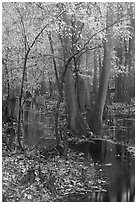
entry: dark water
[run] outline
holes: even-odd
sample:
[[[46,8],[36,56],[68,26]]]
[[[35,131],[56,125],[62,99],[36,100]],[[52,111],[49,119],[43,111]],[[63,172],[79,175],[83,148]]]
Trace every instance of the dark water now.
[[[135,162],[132,154],[127,151],[127,147],[121,144],[107,141],[103,140],[94,140],[94,142],[84,142],[78,145],[69,146],[75,151],[84,152],[85,158],[94,163],[94,167],[96,170],[96,177],[95,182],[93,185],[93,190],[89,192],[84,192],[70,194],[66,197],[59,201],[76,202],[103,202],[107,201],[112,202],[127,202],[131,201],[131,202],[135,200]],[[54,132],[54,121],[52,117],[46,116],[41,112],[36,110],[30,112],[27,121],[24,121],[23,127],[24,131],[24,137],[27,144],[33,145],[37,144],[41,137],[47,137],[47,136],[51,137]],[[119,142],[123,141],[128,144],[129,143],[134,143],[134,138],[135,134],[134,127],[134,121],[128,120],[130,124],[124,124],[119,121],[111,127],[107,129],[109,134],[111,134],[116,141]]]
[[[134,155],[128,151],[128,145],[134,145],[135,141],[135,120],[132,118],[125,119],[127,118],[117,118],[112,126],[107,127],[107,132],[105,129],[105,134],[111,136],[116,143],[104,140],[94,140],[94,143],[84,142],[80,144],[76,145],[69,145],[74,150],[80,152],[84,152],[85,158],[94,162],[94,166],[96,170],[96,180],[93,186],[93,191],[85,193],[81,193],[69,195],[61,201],[85,202],[131,202],[135,201],[135,164]]]
[[[77,151],[81,151],[85,153],[85,155],[90,154],[96,170],[96,180],[93,186],[95,189],[93,188],[92,192],[89,192],[81,194],[76,194],[70,195],[66,198],[66,201],[81,202],[91,202],[96,201],[101,202],[99,201],[106,202],[104,201],[117,202],[121,202],[134,201],[135,197],[135,166],[134,159],[130,153],[129,153],[124,145],[119,144],[115,144],[111,142],[108,142],[104,140],[95,140],[94,143],[89,143],[84,142],[84,143],[79,145],[75,148]],[[85,146],[86,152],[83,151],[83,145]],[[74,146],[73,144],[73,150]]]

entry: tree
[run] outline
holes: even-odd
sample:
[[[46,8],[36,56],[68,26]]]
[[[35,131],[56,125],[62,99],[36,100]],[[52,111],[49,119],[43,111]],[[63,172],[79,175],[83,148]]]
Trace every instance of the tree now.
[[[116,67],[115,71],[115,90],[114,101],[117,102],[128,102],[129,104],[131,97],[135,96],[134,95],[134,59],[134,42],[133,44],[134,39],[134,35],[135,31],[134,26],[134,4],[124,3],[125,4],[117,3],[117,19],[119,14],[122,15],[124,11],[125,12],[126,12],[128,17],[127,21],[123,22],[123,28],[119,26],[119,32],[120,33],[116,32],[115,47],[116,52],[115,53],[116,64],[115,67]],[[131,10],[132,7],[132,12]],[[132,42],[131,44],[129,43]]]
[[[98,84],[96,83],[98,83],[97,78],[97,57],[96,50],[94,50],[94,70],[93,83],[93,98],[94,96],[93,100],[95,101],[96,96],[97,92],[98,85],[97,87]]]
[[[102,119],[104,106],[107,92],[109,75],[111,67],[111,54],[113,47],[113,42],[112,38],[113,34],[113,29],[112,25],[110,28],[109,26],[113,24],[113,13],[112,4],[108,4],[106,20],[107,29],[106,30],[106,39],[104,43],[104,56],[103,65],[100,78],[99,85],[98,93],[95,104],[93,112],[91,116],[88,115],[92,113],[90,112],[87,113],[87,118],[88,124],[90,128],[93,133],[98,134],[101,132],[102,126]]]
[[[54,81],[56,91],[55,92],[56,107],[55,116],[55,134],[58,145],[60,143],[59,132],[59,127],[60,105],[65,97],[66,101],[62,104],[67,107],[68,125],[75,135],[87,134],[87,130],[86,121],[82,118],[86,111],[88,126],[95,132],[95,128],[99,130],[102,122],[102,116],[106,95],[111,61],[113,69],[113,76],[119,62],[120,69],[124,70],[123,65],[120,61],[120,57],[117,45],[120,44],[120,36],[124,37],[121,41],[125,45],[119,48],[123,50],[122,55],[123,59],[127,58],[126,56],[133,56],[133,52],[130,40],[126,37],[128,33],[127,30],[132,31],[127,26],[129,21],[123,18],[125,11],[129,9],[128,17],[134,10],[130,7],[126,8],[126,3],[121,3],[123,10],[117,17],[115,21],[112,20],[110,12],[108,10],[107,23],[105,22],[106,16],[106,4],[89,2],[87,3],[40,3],[23,3],[10,3],[4,4],[4,18],[3,25],[4,29],[3,48],[3,62],[4,75],[9,87],[16,87],[16,84],[20,85],[19,102],[20,110],[23,104],[24,93],[28,90],[32,93],[40,89],[44,80],[50,92],[52,81]],[[94,110],[92,109],[92,105],[95,99],[91,97],[92,86],[96,99]],[[114,24],[114,42],[115,50],[112,49],[112,28]],[[131,73],[131,63],[127,61],[125,67],[128,65],[129,71]],[[129,23],[133,26],[132,15]],[[99,84],[98,94],[97,95],[98,82]],[[113,3],[114,8],[117,4]],[[96,121],[100,124],[95,125]],[[7,47],[8,49],[8,58],[7,55]],[[104,34],[107,29],[106,36]],[[13,41],[13,34],[15,37]],[[91,113],[93,111],[93,118]],[[111,52],[113,50],[111,57]]]
[[[134,62],[135,56],[135,18],[134,16],[135,10],[134,6],[135,7],[134,3],[131,3],[129,6],[128,10],[130,17],[130,29],[129,27],[130,34],[128,48],[128,55],[127,53],[128,57],[128,93],[130,97],[130,98],[134,96],[135,94],[135,81],[134,72],[134,68],[135,60]]]
[[[34,32],[32,36],[32,32],[34,28],[31,23],[34,22],[33,19],[32,15],[31,18],[32,21],[29,21],[31,26],[30,26],[29,28],[26,22],[28,22],[29,11],[32,11],[32,4],[26,3],[20,4],[20,7],[17,3],[13,4],[13,11],[16,13],[13,13],[14,17],[18,17],[16,18],[19,19],[19,25],[17,20],[16,24],[20,27],[19,33],[21,33],[23,37],[22,38],[24,50],[23,48],[23,57],[22,61],[23,69],[21,75],[22,75],[21,80],[20,92],[19,99],[19,103],[18,122],[18,142],[21,149],[22,149],[21,141],[20,137],[21,133],[21,129],[20,124],[22,107],[23,103],[22,103],[24,88],[24,82],[26,81],[27,77],[27,64],[30,59],[29,58],[30,52],[34,51],[31,49],[35,47],[33,46],[36,46],[36,43],[42,34],[45,29],[47,29],[47,28],[49,21],[48,21],[44,24],[46,25],[40,26],[39,31],[36,31],[36,35],[35,36]],[[30,27],[33,29],[31,31]],[[25,14],[23,17],[24,12]],[[43,18],[42,22],[44,20]],[[28,4],[28,8],[27,6]],[[25,12],[26,10],[26,13]],[[34,35],[34,38],[33,36]]]

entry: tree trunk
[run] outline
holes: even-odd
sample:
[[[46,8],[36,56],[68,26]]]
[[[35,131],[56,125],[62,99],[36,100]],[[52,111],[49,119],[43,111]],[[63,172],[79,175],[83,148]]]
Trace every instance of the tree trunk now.
[[[60,38],[63,49],[64,60],[65,68],[62,74],[62,79],[64,75],[65,76],[65,80],[66,90],[65,88],[66,94],[66,100],[68,116],[68,125],[72,132],[76,135],[87,135],[87,132],[85,124],[81,114],[80,111],[77,99],[76,87],[74,82],[73,75],[73,70],[72,72],[71,68],[74,64],[75,69],[75,73],[77,74],[77,70],[79,67],[79,63],[81,63],[77,60],[76,62],[75,56],[71,57],[76,51],[77,53],[77,48],[76,43],[78,46],[79,42],[78,32],[82,30],[83,26],[83,25],[75,20],[75,16],[72,15],[71,20],[68,16],[66,11],[63,15],[63,20],[65,21],[68,26],[66,26],[64,31],[62,31],[63,36]],[[70,33],[71,31],[71,38],[67,35],[65,34],[66,32]],[[73,29],[68,29],[70,27]]]
[[[63,96],[62,91],[63,93],[63,86],[61,90],[61,88],[58,76],[57,67],[54,55],[53,41],[52,40],[51,33],[49,33],[48,36],[50,44],[51,52],[53,56],[53,62],[55,74],[56,80],[58,87],[59,96],[58,101],[56,107],[55,122],[55,133],[57,145],[61,144],[60,143],[60,137],[58,131],[58,127],[59,111],[60,103],[61,103]]]
[[[78,77],[77,89],[77,99],[79,106],[80,112],[83,113],[84,113],[87,108],[90,109],[92,108],[91,99],[91,89],[90,78],[85,76],[83,76],[79,74]]]
[[[91,116],[91,112],[87,113],[87,121],[90,128],[92,132],[96,134],[100,134],[102,129],[102,119],[104,107],[106,97],[107,93],[108,84],[109,76],[111,65],[111,53],[113,44],[112,43],[113,28],[112,27],[108,27],[106,31],[106,40],[104,46],[104,58],[103,65],[100,78],[99,84],[99,88],[98,93],[95,104],[94,109]],[[107,26],[111,25],[113,22],[113,11],[111,7],[111,2],[108,6],[107,16],[106,21]]]
[[[129,101],[127,102],[130,102],[131,97],[135,96],[134,95],[135,87],[134,89],[135,85],[134,86],[135,82],[134,83],[135,79],[134,76],[133,71],[132,71],[134,67],[135,51],[135,26],[134,11],[134,2],[132,5],[131,3],[129,8],[130,20],[130,33],[131,37],[129,39],[128,57],[128,89]]]
[[[51,32],[49,32],[48,35],[50,46],[52,55],[54,68],[56,80],[58,87],[59,93],[60,91],[60,86],[58,76],[57,67],[55,58],[54,54],[53,41],[52,42]]]
[[[10,94],[10,85],[9,74],[7,62],[8,58],[8,54],[7,52],[7,57],[6,55],[7,59],[5,61],[3,58],[2,62],[4,66],[7,80],[7,94],[8,92],[7,98],[7,100]]]
[[[126,75],[122,75],[120,72],[116,77],[115,75],[115,91],[114,98],[114,102],[124,102],[129,100],[129,98],[127,90],[127,86],[126,82],[127,84],[127,79]]]
[[[79,136],[83,135],[87,135],[87,130],[81,114],[80,111],[78,104],[76,95],[76,91],[74,82],[73,77],[73,73],[70,67],[67,69],[66,78],[66,94],[67,104],[67,108],[69,116],[69,124],[70,128],[75,135]]]
[[[26,54],[25,56],[23,70],[22,79],[21,83],[21,87],[19,99],[19,107],[18,118],[18,122],[17,135],[18,143],[21,150],[23,150],[23,148],[21,142],[21,123],[20,125],[21,118],[22,104],[23,91],[25,79],[26,67],[28,56],[28,55],[30,51],[30,49],[29,49]]]
[[[25,95],[24,109],[23,112],[23,121],[24,125],[23,123],[24,127],[24,143],[28,145],[29,144],[28,141],[28,135],[29,137],[28,132],[28,127],[29,129],[28,125],[29,119],[29,114],[31,106],[31,99],[32,95],[27,91]]]
[[[93,83],[93,100],[95,101],[97,93],[97,59],[96,50],[94,50],[94,70]]]

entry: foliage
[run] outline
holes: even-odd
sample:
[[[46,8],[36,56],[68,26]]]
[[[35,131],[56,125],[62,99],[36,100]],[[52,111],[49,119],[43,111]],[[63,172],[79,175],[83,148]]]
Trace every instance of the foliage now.
[[[68,195],[82,192],[85,194],[91,191],[100,192],[105,191],[100,184],[108,185],[102,175],[99,171],[100,177],[97,176],[95,166],[92,160],[87,161],[83,153],[75,152],[67,148],[68,157],[64,158],[63,151],[63,142],[64,134],[65,136],[79,143],[88,141],[87,137],[83,136],[80,138],[72,135],[69,129],[68,118],[68,111],[66,107],[66,70],[72,68],[72,82],[74,82],[74,92],[76,100],[80,103],[80,114],[87,126],[86,116],[86,108],[93,108],[91,104],[95,103],[92,97],[92,89],[94,73],[94,51],[96,51],[97,83],[98,84],[103,66],[104,53],[106,38],[106,24],[107,8],[110,2],[48,2],[3,2],[2,5],[2,66],[3,114],[3,161],[3,201],[12,202],[32,201],[39,202],[54,201],[65,200]],[[134,54],[135,28],[134,24],[135,18],[135,14],[134,3],[124,2],[112,2],[114,12],[113,27],[113,45],[111,63],[112,67],[110,80],[116,87],[116,77],[121,77],[121,79],[128,79],[126,84],[123,90],[130,92],[130,85],[134,86]],[[24,107],[25,101],[25,94],[27,90],[32,94],[30,101],[36,108],[31,107],[27,114],[29,115],[27,123],[28,133],[31,134],[30,140],[34,142],[40,141],[37,148],[31,145],[24,145],[25,151],[21,153],[17,144],[17,124],[18,116],[14,118],[10,115],[7,117],[7,111],[12,112],[10,102],[6,104],[12,91],[15,92],[17,105],[15,109],[16,113],[20,107],[20,112],[27,112]],[[123,122],[134,122],[134,99],[131,99],[130,104],[122,103],[113,103],[106,108],[108,112],[105,121],[106,132],[99,137],[115,139],[111,130],[115,128],[124,130],[126,135]],[[56,145],[54,130],[56,126],[56,114],[57,116],[57,131],[62,139],[60,147]],[[19,120],[22,130],[20,135],[23,142],[24,114]],[[116,115],[127,117],[128,120],[119,118],[117,124],[114,124]],[[59,90],[55,69],[55,64],[57,69],[57,74],[62,90]],[[22,81],[24,83],[22,87],[23,95],[20,94],[21,86]],[[18,106],[18,95],[21,99],[21,103]],[[91,139],[98,137],[91,133]],[[82,83],[77,82],[79,75]],[[127,148],[130,148],[130,140]],[[134,151],[133,146],[130,151]],[[76,90],[79,86],[79,92]],[[34,151],[30,150],[34,147]],[[99,163],[97,166],[100,169]]]
[[[54,73],[51,61],[51,57],[49,44],[47,34],[47,32],[52,31],[54,38],[55,55],[57,58],[61,57],[58,50],[60,46],[60,42],[56,34],[67,36],[72,39],[72,29],[78,31],[76,35],[77,41],[75,45],[78,50],[88,41],[90,37],[96,33],[98,33],[96,38],[91,39],[87,45],[87,49],[93,48],[93,45],[102,45],[102,41],[105,37],[105,31],[100,32],[105,26],[105,22],[106,10],[107,4],[101,3],[60,3],[56,4],[42,3],[10,3],[6,2],[8,3],[3,3],[3,58],[7,59],[6,55],[8,54],[9,56],[7,60],[9,72],[12,72],[10,78],[11,80],[15,79],[14,84],[19,83],[21,75],[23,63],[23,59],[25,50],[25,46],[30,45],[42,26],[47,25],[46,31],[40,36],[30,54],[28,63],[27,67],[28,71],[28,89],[29,89],[35,86],[37,87],[38,82],[41,78],[42,74],[45,81],[48,81],[48,75],[54,78]],[[129,19],[126,15],[121,21],[120,24],[115,24],[114,29],[115,39],[122,38],[129,39],[130,35],[129,26]],[[75,21],[75,25],[74,29],[71,25],[67,25],[60,13],[62,13],[67,11],[66,15],[70,18],[74,16]],[[126,4],[121,3],[122,11],[125,15],[126,9]],[[78,26],[83,23],[84,24],[82,31],[78,30]],[[114,7],[116,11],[117,5],[115,2]],[[57,60],[58,64],[59,62],[58,58]],[[58,14],[60,16],[57,18]]]

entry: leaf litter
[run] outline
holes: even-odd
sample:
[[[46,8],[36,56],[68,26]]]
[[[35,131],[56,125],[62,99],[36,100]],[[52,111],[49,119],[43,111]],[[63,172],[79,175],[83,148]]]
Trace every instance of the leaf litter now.
[[[69,151],[68,156],[68,160],[64,160],[62,157],[56,156],[47,160],[43,163],[40,159],[35,157],[33,158],[26,158],[26,156],[20,153],[13,154],[9,153],[9,154],[3,157],[3,169],[2,167],[3,175],[3,181],[2,185],[3,187],[2,191],[3,195],[3,200],[10,202],[27,202],[31,201],[40,202],[56,201],[59,197],[63,199],[64,196],[78,192],[86,192],[93,191],[95,188],[101,191],[100,183],[104,181],[97,182],[96,172],[95,167],[92,161],[88,162],[85,162],[84,155],[80,153],[80,154],[73,151]]]

